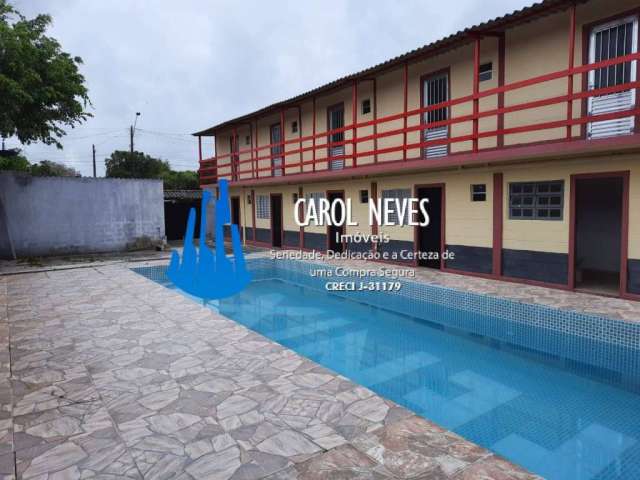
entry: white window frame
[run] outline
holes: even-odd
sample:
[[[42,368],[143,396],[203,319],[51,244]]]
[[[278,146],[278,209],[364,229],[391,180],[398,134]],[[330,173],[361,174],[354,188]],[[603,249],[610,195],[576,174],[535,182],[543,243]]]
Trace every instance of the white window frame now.
[[[595,59],[596,35],[605,30],[628,23],[633,23],[632,34],[631,53],[638,53],[638,15],[632,15],[619,19],[598,25],[592,29],[589,35],[588,64],[595,63]],[[594,102],[609,98],[625,93],[626,92],[618,92],[598,97],[589,97],[587,102],[588,106],[587,110],[589,115],[594,111]],[[594,136],[594,126],[610,122],[618,122],[625,119],[623,118],[600,122],[591,122],[587,124],[587,138],[598,138]],[[588,76],[588,89],[592,91],[595,87],[595,77],[597,68],[589,71]],[[637,75],[636,61],[631,61],[630,72],[630,82],[636,81]],[[631,89],[630,94],[629,109],[634,108],[636,101],[636,89]],[[633,116],[628,118],[633,130],[635,120]]]
[[[436,74],[423,79],[421,87],[422,88],[423,108],[429,106],[428,101],[428,86],[429,82],[433,82],[439,80],[444,79],[444,86],[446,94],[444,102],[451,100],[449,71],[440,73]],[[424,129],[422,135],[423,141],[429,141],[449,138],[449,125],[432,128]],[[449,144],[436,145],[430,146],[423,149],[423,158],[441,157],[449,154]],[[450,119],[450,107],[444,107],[446,119]],[[423,113],[423,123],[428,124],[428,117],[430,112]]]

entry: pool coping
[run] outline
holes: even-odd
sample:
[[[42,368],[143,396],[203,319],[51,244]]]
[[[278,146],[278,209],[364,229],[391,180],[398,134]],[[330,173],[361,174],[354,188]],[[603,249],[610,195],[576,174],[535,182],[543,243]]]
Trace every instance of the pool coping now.
[[[598,317],[603,317],[640,325],[640,302],[631,300],[610,297],[582,292],[562,290],[539,286],[478,277],[408,265],[390,264],[365,260],[315,258],[311,260],[292,260],[358,269],[379,269],[384,268],[409,270],[415,272],[415,278],[406,278],[407,281],[414,281],[446,288],[465,293],[474,293],[521,303],[551,307],[559,310],[575,312]],[[246,254],[247,258],[273,257],[269,251]],[[300,252],[296,250],[276,250],[280,252]]]

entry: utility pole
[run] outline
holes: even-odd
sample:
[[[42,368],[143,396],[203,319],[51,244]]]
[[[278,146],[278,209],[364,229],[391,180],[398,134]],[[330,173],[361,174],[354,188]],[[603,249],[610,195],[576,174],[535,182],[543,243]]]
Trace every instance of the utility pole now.
[[[96,149],[94,144],[92,145],[93,163],[93,177],[96,178]]]
[[[134,123],[130,128],[130,153],[134,153],[134,134],[137,121],[138,117],[142,114],[140,112],[136,112],[135,117]]]

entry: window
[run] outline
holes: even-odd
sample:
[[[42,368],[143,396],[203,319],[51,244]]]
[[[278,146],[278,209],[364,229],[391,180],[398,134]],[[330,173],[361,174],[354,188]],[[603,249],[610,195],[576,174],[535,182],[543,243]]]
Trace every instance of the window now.
[[[298,123],[297,121],[293,121],[291,124],[291,129],[292,133],[297,133],[298,131]]]
[[[638,49],[634,45],[635,31],[637,18],[629,18],[622,21],[617,21],[597,27],[592,31],[591,46],[593,53],[592,63],[595,63],[633,53]],[[598,89],[630,82],[632,78],[632,73],[635,69],[630,61],[594,70],[592,75],[593,87]]]
[[[369,197],[368,190],[364,189],[365,190],[360,190],[360,203],[367,204],[369,200]]]
[[[328,108],[327,112],[328,116],[328,129],[331,130],[339,129],[344,127],[344,108],[343,103],[335,106]],[[342,131],[330,134],[328,140],[329,146],[328,157],[342,157],[345,153],[345,149],[344,144],[332,146],[335,143],[340,143],[344,141],[344,132]],[[330,161],[329,169],[342,169],[344,166],[344,158],[339,158]]]
[[[486,201],[486,184],[472,184],[471,187],[471,201],[476,202],[482,202]]]
[[[562,220],[563,201],[564,185],[564,181],[549,181],[545,182],[510,183],[509,188],[510,195],[509,204],[509,218],[514,219],[560,220]]]
[[[423,107],[435,105],[449,100],[449,80],[448,73],[431,76],[423,81]],[[424,141],[434,141],[448,138],[448,127],[446,125],[428,128],[423,131]],[[449,111],[446,106],[441,108],[436,108],[425,113],[423,119],[423,123],[432,123],[447,120]],[[445,156],[448,152],[448,144],[436,144],[423,149],[423,156],[426,158]]]
[[[600,62],[638,52],[638,17],[635,15],[599,25],[593,28],[590,34],[589,47],[589,63]],[[637,71],[636,60],[613,65],[589,71],[588,76],[588,89],[594,89],[612,87],[636,80]],[[607,114],[630,109],[636,105],[636,88],[596,96],[588,97],[588,114],[592,115]],[[630,116],[587,123],[587,138],[602,138],[633,133],[635,125],[635,116]]]
[[[258,195],[256,201],[256,217],[262,219],[270,219],[270,199],[268,195]]]
[[[480,82],[490,80],[492,77],[492,62],[488,62],[488,63],[481,64],[479,67],[479,80]]]
[[[250,144],[250,136],[247,135],[245,138],[245,144],[248,145]]]
[[[411,197],[411,189],[391,189],[389,190],[383,190],[381,198],[382,198],[383,210],[384,208],[384,199],[397,199],[401,201],[404,199],[407,199]],[[398,214],[395,209],[395,203],[392,203],[389,210],[389,216],[388,214],[389,221],[393,222],[397,225],[404,225],[408,224],[409,220],[409,208],[406,209],[406,217],[402,219],[399,219]]]
[[[298,201],[299,195],[298,197],[298,193],[293,193],[292,196],[292,203],[294,204]]]
[[[304,197],[306,202],[305,209],[308,208],[309,203],[313,203],[317,209],[319,205],[318,202],[320,199],[325,198],[325,196],[323,192],[312,192],[310,193],[305,193]]]
[[[247,204],[251,205],[252,201],[251,194],[247,194]]]
[[[271,146],[271,156],[272,176],[282,176],[283,172],[282,166],[283,164],[283,159],[281,155],[283,150],[283,146],[279,143],[282,141],[280,123],[275,123],[270,128],[270,143],[275,146]]]
[[[361,106],[361,110],[363,115],[368,114],[371,112],[371,103],[370,99],[364,99],[362,102]]]

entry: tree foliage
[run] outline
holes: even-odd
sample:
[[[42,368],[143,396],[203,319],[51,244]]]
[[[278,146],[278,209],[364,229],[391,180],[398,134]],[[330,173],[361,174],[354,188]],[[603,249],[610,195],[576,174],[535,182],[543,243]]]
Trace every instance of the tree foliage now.
[[[84,110],[90,104],[84,77],[79,73],[78,66],[82,64],[82,59],[64,52],[57,40],[44,35],[51,22],[51,16],[39,15],[32,19],[27,19],[9,5],[6,0],[0,0],[0,136],[4,138],[16,136],[21,143],[41,142],[62,148],[60,140],[65,134],[63,127],[74,127],[92,115]]]
[[[36,164],[31,164],[28,159],[19,153],[19,150],[5,150],[0,152],[0,171],[10,171],[27,173],[36,176],[67,176],[80,177],[81,175],[78,171],[73,168],[60,163],[48,160],[44,160]]]
[[[198,173],[194,171],[171,171],[162,175],[165,190],[195,190],[199,189],[199,180]]]
[[[30,171],[33,176],[79,177],[82,175],[79,172],[73,168],[60,163],[47,160],[44,160],[36,164],[31,165]]]
[[[116,150],[105,160],[106,172],[106,177],[117,178],[141,178],[158,179],[162,177],[162,174],[170,171],[169,162],[154,158],[141,152],[136,151],[132,153],[128,151]]]
[[[6,156],[0,155],[0,171],[30,172],[31,165],[27,159],[21,155],[18,154],[14,155]]]
[[[105,160],[106,172],[106,177],[115,178],[137,178],[162,179],[165,190],[176,190],[180,189],[193,190],[199,188],[198,174],[194,171],[175,171],[171,169],[168,161],[158,159],[137,151],[133,152],[116,150]]]

